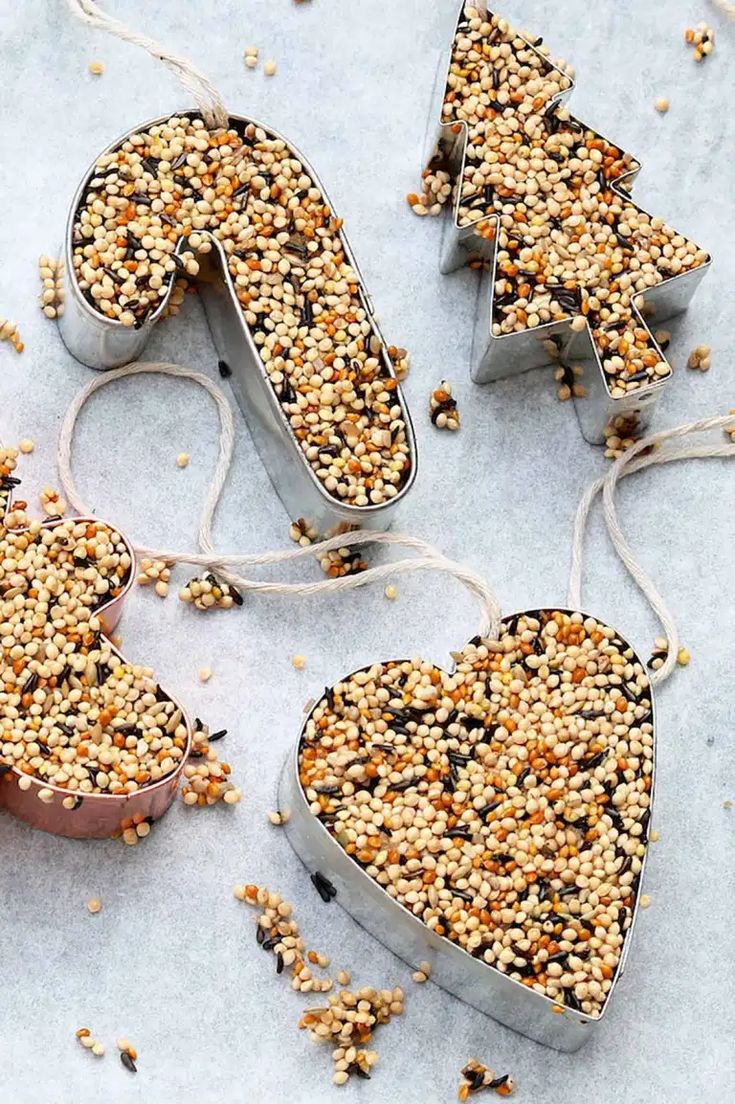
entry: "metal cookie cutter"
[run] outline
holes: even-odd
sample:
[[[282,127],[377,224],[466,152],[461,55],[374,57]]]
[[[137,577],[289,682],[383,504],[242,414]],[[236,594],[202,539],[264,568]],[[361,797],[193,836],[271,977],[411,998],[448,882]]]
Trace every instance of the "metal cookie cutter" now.
[[[561,1051],[572,1052],[580,1048],[603,1020],[615,988],[624,972],[639,907],[639,892],[648,851],[644,854],[630,922],[616,970],[600,1014],[594,1017],[566,1006],[560,1013],[555,1000],[528,987],[472,955],[446,937],[436,934],[399,902],[392,898],[338,843],[311,811],[300,780],[299,761],[308,722],[316,703],[311,703],[295,748],[285,762],[279,785],[279,809],[284,814],[284,829],[291,846],[311,874],[319,873],[329,879],[336,890],[335,900],[366,930],[415,970],[423,960],[431,964],[431,980],[450,993],[508,1027],[540,1043]],[[651,773],[650,806],[653,810],[655,783],[655,753]],[[506,621],[522,616],[538,617],[542,610],[532,610],[509,616]],[[646,694],[651,700],[651,722],[655,730],[655,713],[651,687]],[[616,634],[626,649],[630,647],[620,634]],[[553,606],[565,614],[576,612]],[[634,662],[642,662],[634,653]]]
[[[470,367],[472,379],[478,384],[516,375],[554,362],[565,365],[583,380],[587,395],[573,399],[582,434],[589,443],[601,444],[612,429],[624,436],[645,429],[670,374],[619,397],[613,397],[589,324],[579,333],[570,329],[573,316],[523,331],[495,336],[493,331],[497,254],[497,215],[480,216],[472,224],[460,224],[461,184],[464,178],[469,128],[465,122],[435,123],[441,117],[451,67],[451,50],[448,67],[440,62],[435,81],[425,149],[424,165],[445,169],[458,184],[452,205],[452,218],[443,221],[440,269],[447,274],[466,264],[480,267]],[[712,260],[708,258],[703,264],[662,281],[634,298],[633,311],[635,322],[649,331],[652,318],[658,326],[686,309]],[[557,72],[569,84],[548,106],[546,114],[565,104],[576,84],[527,40],[529,47],[540,57],[547,72]],[[630,191],[641,164],[631,159],[629,171],[607,184],[610,189],[631,203]],[[483,0],[472,4],[485,20],[493,17]],[[463,2],[453,38],[453,44],[463,20]],[[651,333],[651,343],[664,360],[662,350]],[[571,118],[587,132],[591,127]],[[594,136],[609,141],[595,131]]]
[[[399,385],[395,392],[402,409],[411,464],[404,486],[386,503],[358,506],[350,505],[328,491],[305,458],[267,374],[232,284],[223,247],[214,235],[207,234],[212,244],[211,252],[199,255],[200,271],[197,279],[208,322],[219,357],[230,367],[233,388],[260,455],[273,484],[291,519],[304,518],[322,535],[358,528],[386,529],[397,507],[411,488],[417,473],[416,446],[411,418]],[[95,311],[78,286],[72,259],[74,221],[89,181],[95,174],[94,162],[81,181],[70,208],[63,254],[65,281],[64,311],[58,322],[62,338],[73,357],[90,367],[105,370],[139,359],[154,327],[166,310],[175,283],[172,277],[166,296],[138,328],[128,327]],[[395,371],[362,278],[344,231],[340,231],[345,257],[358,275],[360,301],[381,344],[381,359],[385,374],[395,378]],[[266,131],[268,137],[283,140],[330,204],[328,195],[307,159],[277,132],[243,116],[230,115],[230,122],[239,129],[252,124]],[[111,144],[100,156],[115,150],[134,133],[166,122],[170,114],[147,122]],[[178,114],[197,117],[199,111],[192,109]],[[181,252],[185,242],[181,238],[175,252]]]
[[[163,700],[172,701],[182,714],[182,722],[187,728],[187,740],[182,758],[175,770],[158,781],[129,794],[85,793],[65,789],[13,767],[0,774],[0,807],[34,828],[72,838],[108,838],[119,832],[123,823],[133,819],[157,820],[168,810],[179,787],[180,777],[189,755],[192,739],[191,726],[182,706],[170,695],[162,690]],[[105,636],[111,634],[121,617],[123,603],[135,581],[135,560],[132,546],[115,526],[109,525],[121,538],[131,558],[130,573],[122,591],[108,602],[103,603],[93,611],[101,622]],[[42,530],[52,529],[66,521],[105,523],[92,516],[53,520],[43,525]],[[10,509],[12,498],[9,494],[6,499],[0,498],[0,516]],[[54,798],[47,803],[38,797],[41,790],[51,790]],[[62,802],[71,797],[78,799],[73,808],[66,808]],[[30,780],[30,787],[22,790],[18,784],[21,777]],[[119,650],[110,644],[111,649],[123,662],[127,662]]]

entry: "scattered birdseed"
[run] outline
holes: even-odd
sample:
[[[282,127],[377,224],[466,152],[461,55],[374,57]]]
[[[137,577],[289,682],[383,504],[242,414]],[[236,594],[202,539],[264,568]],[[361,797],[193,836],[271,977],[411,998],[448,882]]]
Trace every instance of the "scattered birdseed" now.
[[[510,1075],[497,1076],[487,1067],[473,1058],[466,1065],[461,1072],[463,1078],[458,1091],[458,1100],[466,1101],[469,1095],[485,1089],[491,1089],[501,1096],[509,1096],[515,1091],[515,1083]]]
[[[87,908],[90,914],[96,914],[100,912],[102,908],[102,901],[98,898],[92,898],[87,903]]]
[[[711,347],[707,345],[699,345],[693,350],[688,359],[687,364],[689,368],[696,369],[703,372],[708,371],[711,366]]]
[[[16,642],[0,654],[0,733],[0,761],[11,764],[20,785],[26,775],[68,790],[70,799],[93,793],[130,794],[171,774],[179,765],[186,749],[188,732],[180,709],[166,696],[148,668],[124,662],[102,634],[102,623],[94,611],[122,592],[133,568],[130,550],[119,533],[102,522],[68,519],[47,528],[34,519],[23,532],[6,528],[11,515],[2,520],[3,506],[17,481],[12,476],[15,450],[0,450],[0,616],[4,637]],[[51,804],[55,792],[43,786],[37,799]],[[53,593],[54,604],[42,598]]]
[[[417,969],[412,975],[413,981],[420,984],[428,981],[431,973],[431,964],[427,961],[421,961]]]
[[[290,816],[290,812],[286,811],[275,810],[268,812],[268,818],[271,824],[275,826],[282,826],[289,822]]]
[[[650,838],[651,842],[658,842],[660,839],[660,835],[657,829],[652,829],[650,834]]]
[[[471,5],[466,5],[455,36],[442,116],[444,124],[468,124],[468,138],[457,212],[459,225],[468,227],[492,215],[498,222],[475,232],[496,241],[492,333],[497,336],[531,329],[580,315],[588,320],[612,399],[617,399],[671,373],[646,327],[639,324],[633,306],[636,295],[665,280],[705,264],[709,255],[657,217],[650,216],[611,186],[638,167],[634,159],[571,115],[560,100],[572,82],[498,16],[485,18]],[[424,177],[424,194],[407,198],[417,214],[438,213],[453,195],[444,152],[440,147]],[[593,242],[594,264],[590,264],[588,245]]]
[[[137,1073],[137,1067],[134,1059],[130,1053],[126,1050],[123,1050],[120,1054],[120,1059],[123,1066],[132,1073]]]
[[[44,487],[40,493],[39,497],[41,506],[45,514],[50,517],[60,517],[64,515],[68,507],[66,501],[60,497],[59,492],[49,487]]]
[[[628,449],[640,439],[638,434],[640,429],[639,421],[636,414],[631,415],[616,415],[605,429],[605,449],[604,456],[609,459],[616,460]]]
[[[184,468],[188,466],[190,458],[188,453],[183,452],[178,455],[176,459],[176,463],[179,468]]]
[[[191,279],[199,273],[198,255],[212,252],[211,232],[219,241],[228,259],[228,273],[273,389],[304,456],[329,495],[356,507],[384,503],[397,495],[411,473],[412,463],[405,419],[390,358],[366,308],[363,291],[341,237],[342,220],[336,217],[301,161],[283,139],[251,124],[232,123],[228,129],[209,131],[200,118],[174,116],[126,138],[117,149],[101,155],[85,187],[73,228],[73,271],[81,291],[97,312],[126,326],[139,326],[155,312],[178,271]]]
[[[84,1048],[88,1050],[96,1057],[102,1057],[105,1053],[105,1049],[104,1045],[93,1038],[88,1028],[81,1028],[76,1031],[76,1037]]]
[[[496,969],[561,1004],[595,1016],[603,1009],[630,925],[647,843],[653,756],[652,706],[646,669],[614,629],[593,618],[552,609],[506,619],[498,641],[473,640],[459,652],[451,675],[420,659],[379,663],[354,673],[328,691],[307,718],[299,751],[300,779],[311,812],[364,871],[429,928]]]
[[[263,67],[263,71],[266,76],[272,76],[276,73],[277,69],[277,65],[275,61],[271,60],[266,60]]]
[[[104,65],[99,61],[91,61],[88,66],[90,74],[97,76],[101,76],[104,72]]]
[[[658,113],[664,114],[668,112],[670,108],[670,102],[667,98],[663,97],[658,97],[655,102],[655,107]]]
[[[685,42],[694,48],[694,59],[698,62],[702,61],[714,51],[715,33],[713,29],[704,22],[700,22],[696,29],[688,28],[684,34]]]
[[[429,407],[431,421],[437,428],[455,431],[460,428],[460,417],[456,402],[452,395],[451,387],[446,381],[442,381],[439,387],[432,392]]]
[[[346,1084],[352,1074],[368,1079],[378,1056],[376,1051],[364,1049],[364,1045],[370,1041],[375,1027],[389,1022],[391,1018],[403,1014],[404,994],[401,988],[381,990],[366,986],[353,993],[345,989],[329,997],[327,1006],[308,1009],[299,1022],[299,1027],[308,1029],[312,1041],[330,1043],[336,1048],[331,1051],[334,1064],[333,1084]]]
[[[39,299],[44,316],[54,319],[63,314],[63,302],[64,298],[63,279],[64,266],[62,261],[42,254],[39,258],[39,274],[42,284],[42,291]]]
[[[281,974],[287,968],[292,978],[291,986],[297,992],[328,992],[333,986],[333,979],[315,977],[305,960],[310,960],[313,965],[328,965],[328,959],[317,952],[306,952],[305,944],[293,915],[292,905],[282,899],[281,895],[265,888],[250,884],[235,887],[235,897],[248,904],[259,907],[262,911],[257,921],[256,940],[263,950],[272,952],[276,959],[276,973]]]
[[[25,454],[29,454],[33,452],[35,447],[35,444],[33,440],[28,438],[23,438],[19,443],[18,447],[21,453]]]
[[[336,550],[332,550],[324,554],[318,561],[323,572],[330,578],[337,578],[352,574],[357,574],[367,570],[369,563],[363,558],[363,554],[358,548],[354,549],[345,547]]]
[[[723,802],[723,808],[728,811],[732,809],[733,807],[733,801],[728,799]]]
[[[242,797],[242,791],[230,780],[231,768],[229,763],[221,762],[210,744],[218,741],[228,734],[225,729],[212,733],[200,719],[196,717],[189,761],[183,771],[185,783],[182,789],[182,799],[185,805],[202,807],[214,805],[221,801],[228,805],[238,804]]]
[[[351,980],[351,976],[349,971],[343,969],[338,972],[336,976],[337,981],[342,987],[349,985]]]
[[[647,909],[651,905],[652,901],[651,897],[646,894],[641,894],[639,901],[640,907],[643,909]]]
[[[657,637],[654,642],[654,649],[646,664],[649,669],[654,670],[660,669],[664,664],[668,656],[668,642],[666,638],[661,637]]]
[[[226,609],[243,606],[243,599],[241,594],[234,586],[216,578],[213,574],[209,573],[205,576],[194,578],[179,591],[179,599],[186,604],[193,604],[195,608],[204,611],[217,608]]]
[[[394,600],[397,598],[398,594],[397,588],[392,584],[386,586],[384,593],[385,597],[389,600]]]
[[[687,648],[683,646],[679,648],[677,655],[677,664],[680,666],[687,666],[690,662],[691,657]]]
[[[408,375],[410,368],[410,355],[406,349],[390,345],[386,350],[389,358],[393,364],[396,377],[401,383]]]
[[[306,665],[306,660],[304,656],[299,654],[297,654],[292,657],[292,664],[295,669],[299,670],[303,669]]]
[[[199,669],[198,676],[200,681],[204,683],[208,682],[211,678],[212,674],[212,669],[208,667],[204,667]]]
[[[21,339],[17,325],[9,321],[0,319],[0,341],[8,341],[12,343],[17,353],[21,353],[24,349],[24,344]]]
[[[303,547],[311,545],[314,541],[318,540],[319,535],[316,529],[308,522],[304,518],[300,518],[291,524],[289,533],[291,540]]]
[[[165,561],[159,560],[143,559],[140,564],[141,572],[137,578],[138,585],[143,586],[154,584],[154,590],[159,597],[164,598],[168,595],[171,572],[171,565]]]

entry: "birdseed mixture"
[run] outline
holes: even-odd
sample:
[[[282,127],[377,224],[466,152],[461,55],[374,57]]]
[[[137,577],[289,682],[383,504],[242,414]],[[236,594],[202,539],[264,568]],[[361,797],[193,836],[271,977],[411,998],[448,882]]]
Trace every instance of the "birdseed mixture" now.
[[[499,641],[472,640],[456,657],[456,670],[451,674],[418,659],[373,665],[329,689],[309,715],[299,754],[300,779],[311,810],[343,849],[395,899],[431,928],[494,968],[564,1006],[595,1016],[602,1012],[631,922],[648,839],[653,765],[652,701],[646,669],[615,630],[592,618],[552,609],[516,616],[504,622]]]
[[[625,177],[638,167],[634,159],[555,104],[558,96],[572,86],[569,76],[553,67],[538,49],[541,39],[532,45],[497,15],[485,20],[474,6],[466,5],[455,36],[442,118],[445,124],[468,124],[468,141],[458,209],[459,225],[467,226],[493,215],[498,221],[476,232],[497,242],[492,331],[495,336],[531,329],[575,316],[589,322],[611,396],[617,398],[670,374],[670,368],[647,327],[639,322],[632,310],[635,296],[668,279],[702,265],[709,259],[707,253],[657,218],[648,215],[612,187],[625,188]],[[438,213],[453,194],[441,151],[424,175],[424,195],[407,197],[418,213]]]
[[[499,1096],[511,1096],[515,1089],[515,1082],[509,1074],[496,1076],[493,1071],[475,1059],[471,1059],[462,1070],[463,1080],[460,1085],[458,1092],[458,1099],[465,1102],[470,1095],[486,1089],[494,1090]]]
[[[14,450],[0,450],[0,773],[5,783],[15,780],[11,767],[21,772],[16,784],[27,790],[33,777],[72,791],[62,804],[73,809],[85,793],[129,794],[165,777],[177,768],[187,749],[187,728],[180,709],[162,691],[149,668],[124,662],[104,636],[96,611],[120,594],[133,571],[131,554],[121,535],[103,522],[75,519],[45,525],[33,520],[24,531],[3,528],[2,515],[17,480],[11,474],[15,465]],[[55,792],[45,786],[36,792],[40,801],[53,802]]]
[[[315,1042],[326,1042],[336,1047],[332,1051],[335,1072],[332,1080],[335,1085],[345,1085],[353,1074],[365,1080],[370,1078],[370,1072],[378,1057],[377,1051],[366,1049],[365,1044],[371,1041],[374,1028],[389,1021],[394,1016],[403,1014],[404,993],[400,988],[377,990],[372,987],[365,987],[354,992],[343,990],[329,997],[327,1006],[309,1009],[301,1018],[299,1027],[308,1029],[310,1038]]]
[[[209,806],[222,802],[230,806],[239,804],[242,796],[241,789],[232,782],[230,777],[232,768],[229,763],[220,761],[216,752],[210,745],[224,738],[228,734],[225,729],[210,733],[208,726],[196,717],[194,724],[191,749],[188,761],[183,771],[185,781],[181,791],[184,804],[188,806]]]
[[[456,401],[453,397],[451,386],[444,379],[431,395],[429,405],[429,414],[433,425],[440,429],[455,431],[460,428],[460,415]]]
[[[359,279],[346,254],[341,219],[335,216],[315,182],[284,140],[250,123],[210,132],[199,117],[175,116],[127,138],[118,149],[99,157],[80,204],[73,229],[73,267],[80,288],[96,311],[126,326],[138,327],[157,310],[176,275],[197,276],[200,256],[212,252],[212,237],[224,248],[230,278],[267,374],[304,456],[330,495],[355,506],[377,505],[394,497],[405,483],[413,463],[393,365],[366,309]]]

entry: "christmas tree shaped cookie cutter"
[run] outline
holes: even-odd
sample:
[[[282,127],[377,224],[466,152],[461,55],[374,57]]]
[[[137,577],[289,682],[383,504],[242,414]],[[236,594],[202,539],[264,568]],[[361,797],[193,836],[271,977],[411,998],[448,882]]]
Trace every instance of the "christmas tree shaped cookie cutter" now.
[[[422,203],[447,202],[450,182],[459,182],[451,193],[452,216],[444,221],[440,268],[446,274],[465,264],[481,269],[471,355],[471,377],[482,384],[552,363],[573,401],[583,435],[590,443],[602,443],[611,432],[637,433],[646,426],[672,372],[652,329],[686,309],[711,261],[708,254],[672,231],[678,246],[691,247],[686,265],[659,263],[644,291],[633,290],[621,324],[613,311],[611,325],[605,319],[606,303],[597,313],[589,307],[596,287],[590,280],[581,280],[573,262],[564,273],[564,262],[578,235],[567,219],[575,213],[562,203],[540,237],[533,237],[536,193],[531,204],[511,191],[520,178],[525,189],[534,173],[516,152],[483,165],[485,155],[495,158],[501,127],[530,159],[543,149],[537,168],[547,171],[550,156],[574,189],[603,196],[612,223],[610,257],[624,278],[650,264],[648,251],[642,262],[643,233],[654,239],[663,224],[632,202],[629,191],[640,167],[637,161],[566,111],[565,104],[575,86],[570,77],[529,41],[479,2],[461,7],[448,68],[440,64],[433,94],[425,161],[427,174],[445,185],[443,196],[423,196]],[[508,84],[509,64],[526,68],[520,84],[535,78],[538,85],[519,126],[504,110],[523,97]],[[479,113],[469,110],[474,122],[461,118],[467,101],[461,96],[462,82],[482,70],[485,79]],[[572,158],[581,148],[595,158],[597,180],[586,180]],[[641,217],[643,227],[633,233],[623,219]],[[504,177],[496,183],[482,183],[495,172]],[[637,371],[626,371],[635,357]]]

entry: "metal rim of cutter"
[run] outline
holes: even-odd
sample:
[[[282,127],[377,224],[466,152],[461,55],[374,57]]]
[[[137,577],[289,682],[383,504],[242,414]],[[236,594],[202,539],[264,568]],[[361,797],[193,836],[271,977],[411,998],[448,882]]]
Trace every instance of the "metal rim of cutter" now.
[[[491,269],[482,272],[478,285],[471,357],[471,378],[478,383],[488,382],[552,364],[542,342],[563,334],[567,343],[560,348],[560,360],[572,360],[583,368],[588,395],[573,400],[583,437],[591,444],[604,443],[605,429],[619,417],[635,420],[637,428],[645,428],[664,387],[673,374],[670,363],[656,341],[643,312],[647,306],[661,324],[686,309],[712,261],[711,256],[699,266],[669,278],[631,298],[631,307],[635,320],[650,333],[655,348],[669,368],[669,374],[621,397],[613,397],[589,324],[577,334],[569,329],[573,316],[530,329],[496,336],[492,331],[497,265],[497,237],[498,215],[479,216],[475,221],[460,225],[459,212],[468,144],[468,124],[462,121],[439,123],[452,62],[452,48],[448,63],[438,63],[426,135],[424,164],[429,164],[440,149],[458,186],[452,206],[452,217],[443,221],[441,272],[450,273],[466,263],[469,255],[491,262]],[[571,83],[549,102],[556,107],[566,104],[577,84],[519,31],[515,31],[548,69],[557,73]],[[612,191],[651,218],[651,214],[633,200],[630,188],[642,165],[634,157],[629,170],[609,184]],[[580,125],[616,148],[622,148],[585,123],[575,119]],[[483,18],[491,16],[485,0],[474,3]],[[496,229],[492,241],[477,232],[487,228]],[[452,45],[463,17],[464,1],[455,28]]]
[[[620,958],[601,1011],[596,1017],[565,1007],[561,1013],[553,1011],[560,1003],[518,982],[431,930],[404,905],[392,898],[335,840],[321,821],[312,813],[300,782],[299,759],[306,727],[317,702],[309,705],[296,746],[284,762],[279,785],[279,810],[288,814],[283,827],[292,848],[310,874],[319,871],[333,882],[337,891],[335,899],[365,930],[415,970],[423,960],[431,963],[431,980],[456,997],[508,1027],[544,1045],[566,1052],[575,1051],[587,1041],[593,1029],[603,1021],[619,979],[623,976],[639,911],[640,891],[649,850],[648,834],[630,924],[626,932]],[[656,758],[655,707],[652,688],[649,681],[653,740],[649,810],[654,808]],[[581,612],[554,605],[507,616],[504,621],[520,616],[536,617],[547,609],[569,614]],[[636,661],[644,666],[635,650],[616,629],[616,635],[626,648],[631,648]],[[343,682],[374,664],[369,664],[336,681]],[[441,668],[451,675],[453,667]]]
[[[71,838],[108,838],[119,829],[122,820],[138,815],[157,820],[168,810],[174,798],[192,747],[192,726],[182,705],[174,696],[162,689],[165,696],[181,713],[187,736],[182,758],[175,770],[159,780],[132,793],[121,794],[103,793],[85,793],[65,788],[33,775],[28,775],[13,766],[0,779],[0,808],[36,829]],[[122,612],[123,603],[135,584],[136,571],[134,551],[129,541],[118,527],[91,516],[72,516],[44,523],[42,531],[69,522],[76,524],[92,522],[105,525],[119,535],[131,557],[130,574],[120,593],[93,612],[103,624],[103,633],[112,652],[125,664],[132,663],[112,643],[109,635],[114,629]],[[76,796],[82,799],[78,807],[71,809],[64,808],[63,799]],[[43,788],[53,793],[53,800],[47,803],[39,799],[38,794]],[[17,784],[22,776],[30,779],[29,789],[21,790]]]
[[[411,488],[418,473],[416,441],[410,413],[378,323],[358,265],[343,227],[339,232],[345,256],[357,275],[360,301],[372,330],[381,342],[381,358],[386,374],[396,380],[395,400],[400,404],[406,429],[407,450],[411,463],[405,481],[395,496],[382,503],[355,507],[329,493],[307,460],[270,381],[234,291],[223,246],[208,230],[199,232],[213,243],[211,253],[199,255],[201,267],[198,283],[208,323],[218,354],[232,370],[230,381],[271,481],[293,520],[303,516],[315,526],[320,534],[352,528],[386,528],[389,518]],[[65,308],[58,325],[65,345],[74,358],[95,369],[109,369],[139,359],[154,327],[168,306],[177,273],[170,275],[166,295],[139,328],[127,327],[96,312],[79,287],[73,264],[73,230],[78,210],[99,158],[118,149],[131,135],[166,122],[170,117],[199,117],[196,108],[161,115],[128,131],[98,154],[76,189],[67,222],[63,256],[67,274]],[[269,138],[283,141],[295,159],[299,160],[333,211],[333,205],[317,174],[298,149],[278,132],[252,119],[232,113],[229,119],[239,130],[251,124],[265,131]],[[180,237],[174,253],[182,253],[186,240]]]

